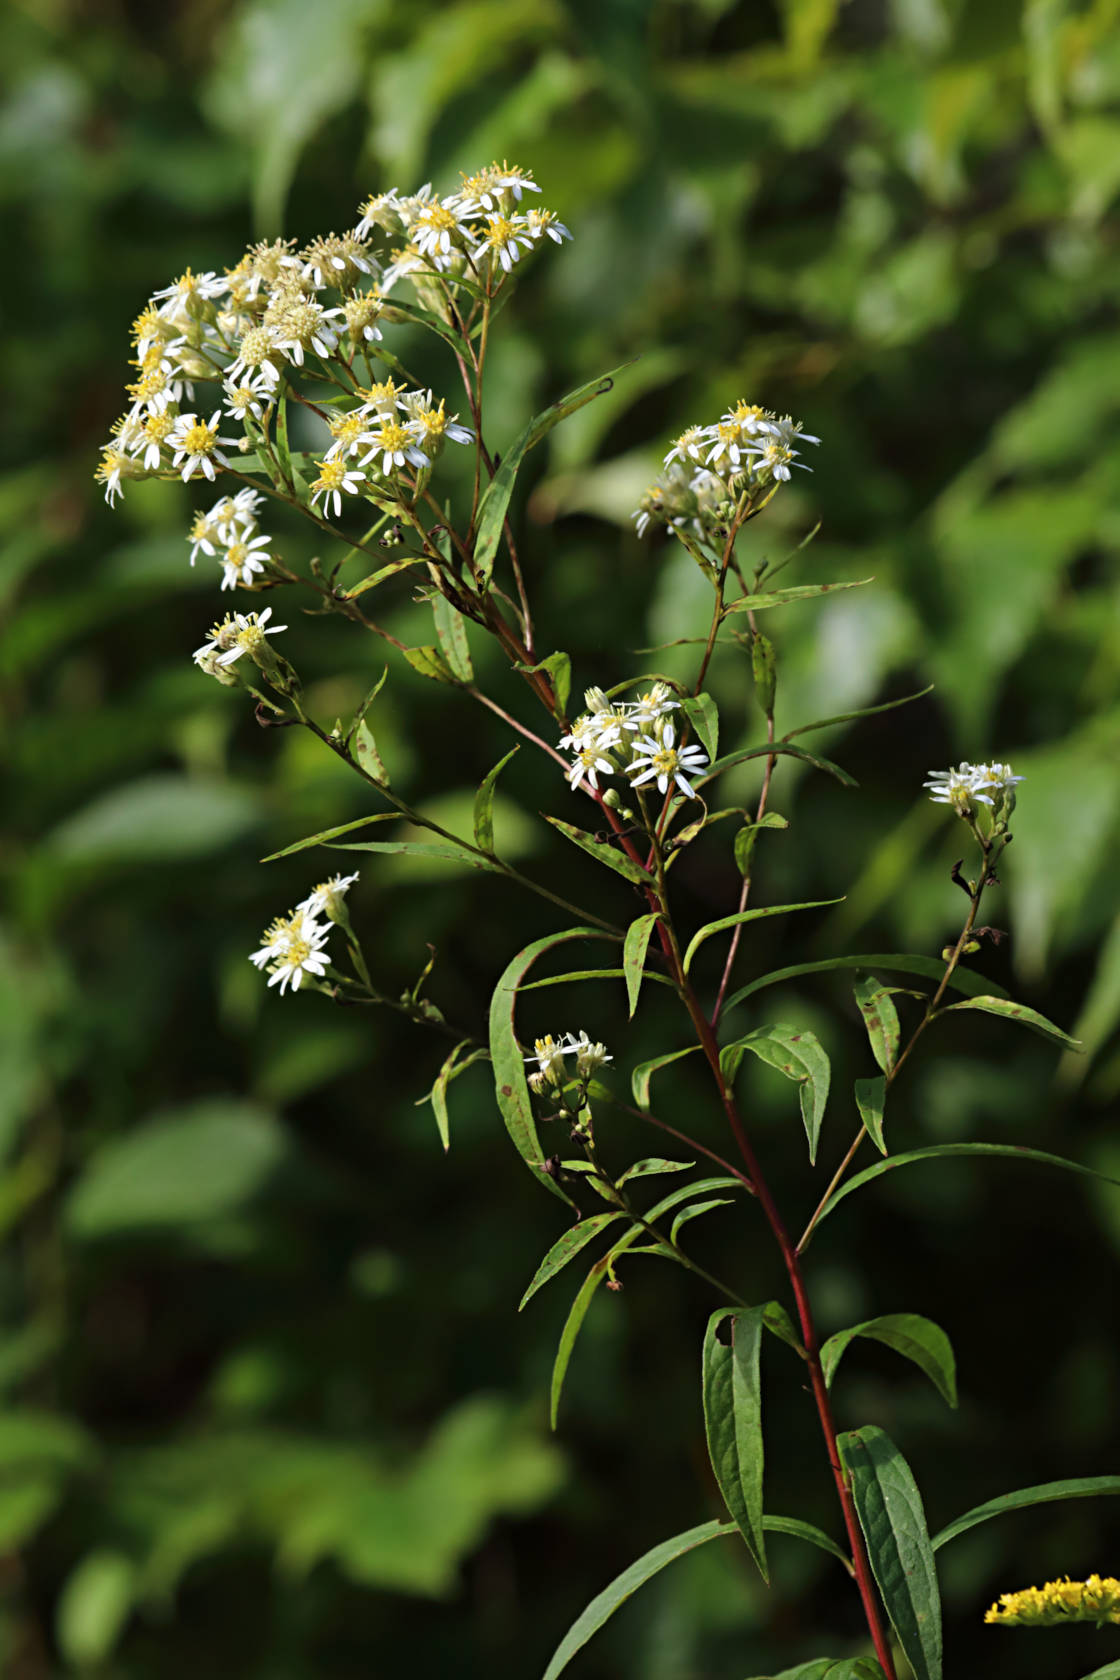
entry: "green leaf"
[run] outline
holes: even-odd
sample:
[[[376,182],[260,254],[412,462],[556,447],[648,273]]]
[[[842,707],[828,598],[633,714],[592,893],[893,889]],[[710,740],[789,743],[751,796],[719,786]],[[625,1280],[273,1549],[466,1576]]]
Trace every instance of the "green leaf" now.
[[[406,558],[388,564],[362,579],[356,584],[343,592],[344,599],[354,599],[378,585],[388,578],[425,561],[426,555],[412,555]]]
[[[582,386],[533,418],[508,450],[483,496],[479,506],[474,554],[474,566],[478,583],[485,586],[491,577],[516,477],[526,453],[547,435],[558,422],[612,388],[615,375],[630,363],[625,363],[598,379]]]
[[[938,1015],[964,1009],[976,1009],[1017,1021],[1049,1040],[1074,1050],[1080,1050],[1081,1046],[1077,1040],[1069,1036],[1039,1013],[1011,1000],[990,995],[972,997],[938,1011]]]
[[[399,820],[400,813],[391,811],[360,818],[320,832],[295,842],[259,860],[265,863],[286,857],[319,844],[324,844],[340,836],[372,824],[390,820]]]
[[[709,694],[701,693],[695,696],[685,697],[680,704],[680,709],[688,719],[694,732],[699,739],[710,761],[715,761],[718,751],[719,721],[717,707]]]
[[[694,935],[687,948],[684,961],[684,972],[688,973],[693,958],[702,943],[715,934],[729,929],[740,924],[781,914],[839,904],[843,899],[830,900],[770,906],[743,911],[720,919],[704,926]]]
[[[376,743],[375,737],[367,722],[363,720],[358,725],[353,738],[352,750],[357,763],[371,776],[377,781],[386,786],[390,786],[390,778]]]
[[[527,672],[544,671],[549,675],[556,698],[557,712],[560,716],[566,715],[571,685],[571,665],[570,656],[563,652],[555,652],[535,665],[517,665],[515,669]]]
[[[888,1153],[883,1134],[883,1121],[886,1086],[886,1078],[880,1075],[873,1078],[856,1079],[855,1084],[855,1098],[863,1126],[874,1143],[884,1156]]]
[[[437,640],[447,665],[455,678],[464,683],[473,683],[474,677],[464,617],[440,592],[431,597]]]
[[[526,983],[521,990],[532,990],[568,982],[596,979],[616,979],[625,977],[625,970],[621,968],[609,968],[573,971],[556,976],[552,976],[536,981]],[[648,977],[660,984],[673,985],[667,975],[653,974]]]
[[[872,1425],[837,1436],[837,1448],[851,1479],[852,1492],[873,1573],[891,1622],[917,1680],[942,1680],[942,1650],[940,1601],[934,1560],[920,1495],[906,1461],[883,1431]]]
[[[474,834],[476,847],[485,852],[492,853],[494,849],[493,818],[493,806],[496,781],[502,770],[519,750],[519,746],[514,746],[488,773],[480,785],[474,801]]]
[[[813,585],[792,586],[775,591],[758,593],[741,597],[727,605],[724,615],[749,611],[759,611],[793,602],[822,596],[842,590],[863,586],[875,580],[870,578]]]
[[[700,1045],[693,1045],[677,1051],[664,1054],[642,1063],[634,1069],[631,1078],[632,1092],[635,1105],[644,1112],[650,1108],[649,1086],[652,1076],[655,1072],[672,1063],[699,1050]]]
[[[455,685],[458,681],[439,648],[433,645],[414,646],[400,649],[407,661],[419,674],[437,682]]]
[[[132,1610],[136,1588],[136,1567],[128,1556],[116,1550],[100,1548],[86,1554],[67,1578],[58,1604],[56,1626],[59,1646],[67,1663],[84,1672],[99,1666],[111,1655]]]
[[[171,1111],[105,1141],[94,1153],[71,1193],[66,1210],[67,1225],[78,1239],[91,1240],[148,1230],[157,1232],[178,1226],[189,1227],[234,1213],[262,1191],[279,1168],[291,1159],[291,1144],[271,1114],[247,1102],[214,1097]]]
[[[518,1310],[522,1310],[537,1291],[554,1276],[601,1231],[624,1215],[618,1211],[610,1211],[582,1219],[563,1233],[544,1256],[520,1302]]]
[[[1029,1487],[992,1499],[970,1510],[947,1525],[931,1541],[935,1551],[958,1536],[990,1518],[1036,1505],[1068,1499],[1120,1494],[1120,1475],[1068,1479]]]
[[[784,1671],[768,1680],[884,1680],[883,1671],[877,1660],[870,1658],[818,1658]],[[767,1680],[767,1677],[756,1677],[756,1680]]]
[[[845,1182],[823,1206],[818,1224],[845,1198],[861,1187],[886,1173],[918,1161],[955,1156],[985,1155],[1036,1162],[1053,1166],[1120,1187],[1120,1182],[1094,1170],[1050,1153],[1015,1145],[992,1144],[979,1142],[946,1144],[927,1147],[893,1156],[864,1170]]]
[[[1083,1678],[1083,1680],[1120,1680],[1120,1658],[1095,1670]]]
[[[786,756],[795,758],[829,774],[846,786],[855,788],[859,784],[848,772],[831,761],[784,741],[777,741],[760,746],[744,749],[727,754],[710,765],[702,776],[693,780],[694,787],[704,786],[716,776],[732,766],[759,757]]]
[[[671,1244],[675,1244],[680,1230],[685,1224],[694,1218],[723,1205],[733,1205],[733,1198],[722,1197],[712,1199],[689,1206],[676,1216],[671,1227],[670,1238]]]
[[[787,731],[782,740],[788,742],[798,735],[875,715],[896,709],[922,698],[934,690],[935,684],[930,684],[924,689],[892,701],[869,707],[834,715]]]
[[[710,1540],[736,1533],[735,1523],[711,1521],[695,1527],[653,1548],[626,1569],[590,1603],[568,1632],[554,1654],[542,1680],[556,1680],[574,1656],[604,1624],[616,1610],[653,1576],[677,1559]]]
[[[639,1161],[626,1170],[617,1182],[621,1184],[636,1178],[689,1170],[695,1166],[696,1162],[681,1162],[660,1158],[647,1158]]]
[[[445,1152],[450,1148],[449,1119],[447,1104],[447,1089],[450,1083],[470,1066],[488,1054],[484,1049],[478,1048],[463,1060],[458,1059],[471,1042],[468,1038],[455,1046],[444,1062],[428,1096],[419,1101],[430,1101],[434,1112],[441,1141]]]
[[[761,1420],[759,1358],[763,1320],[762,1308],[732,1310],[720,1309],[710,1316],[703,1344],[702,1385],[706,1436],[711,1463],[722,1495],[764,1579],[769,1580],[762,1523],[762,1497],[764,1454]],[[733,1328],[730,1345],[720,1340],[718,1330],[729,1319]]]
[[[744,1053],[748,1051],[798,1083],[800,1104],[809,1146],[810,1161],[814,1164],[822,1121],[829,1091],[831,1071],[828,1057],[816,1037],[806,1030],[779,1023],[758,1028],[723,1049],[720,1055],[721,1070],[729,1083],[733,1081]]]
[[[464,843],[435,843],[407,840],[384,842],[366,842],[330,843],[331,849],[388,854],[401,854],[410,856],[456,862],[464,867],[501,873],[501,865],[494,859],[482,856]]]
[[[940,982],[947,966],[944,961],[929,957],[891,953],[872,953],[868,954],[829,958],[782,968],[757,978],[736,991],[725,1002],[724,1013],[761,989],[809,974],[848,969],[878,968],[916,975]],[[985,977],[976,975],[969,970],[958,967],[949,981],[950,988],[970,995],[999,995],[998,989]]]
[[[840,1562],[850,1575],[854,1574],[851,1561],[842,1548],[818,1527],[798,1519],[770,1516],[765,1516],[762,1527],[768,1532],[779,1533],[802,1539],[826,1552]]]
[[[863,1018],[875,1059],[883,1072],[888,1074],[893,1070],[899,1047],[899,1025],[897,1013],[887,989],[873,975],[857,981],[854,991],[855,1000]]]
[[[54,860],[83,864],[166,863],[210,855],[226,848],[260,820],[258,798],[233,783],[163,772],[112,787],[66,818],[41,842]]]
[[[522,1054],[514,1029],[514,1014],[518,989],[525,974],[541,954],[571,940],[603,937],[598,930],[578,927],[544,937],[532,943],[513,958],[497,983],[491,1001],[489,1024],[489,1039],[498,1105],[504,1122],[516,1148],[537,1179],[559,1197],[574,1206],[571,1200],[545,1168],[543,1151],[538,1138]]]
[[[547,814],[545,820],[583,850],[627,879],[639,885],[651,885],[653,879],[650,874],[624,854],[607,843],[599,841],[585,831]]]
[[[741,875],[746,876],[750,874],[752,857],[759,831],[765,828],[785,829],[789,827],[788,820],[775,812],[768,812],[758,822],[748,822],[736,832],[734,843],[734,861]]]
[[[624,946],[623,961],[630,1017],[634,1015],[638,999],[650,937],[659,919],[659,914],[655,912],[640,917],[631,923],[627,930]]]
[[[926,1374],[950,1407],[957,1407],[955,1361],[951,1345],[945,1331],[928,1319],[916,1314],[900,1313],[886,1315],[855,1325],[832,1336],[821,1348],[820,1359],[826,1386],[830,1387],[841,1356],[854,1337],[862,1337],[878,1341],[914,1362]]]

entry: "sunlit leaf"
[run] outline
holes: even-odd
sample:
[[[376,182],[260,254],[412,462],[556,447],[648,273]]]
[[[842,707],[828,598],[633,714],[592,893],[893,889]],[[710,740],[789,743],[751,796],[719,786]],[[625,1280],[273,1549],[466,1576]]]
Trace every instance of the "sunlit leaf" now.
[[[659,914],[655,912],[638,918],[628,926],[624,945],[623,962],[630,1016],[634,1015],[638,999],[650,937],[659,919]]]
[[[885,1078],[881,1075],[873,1078],[863,1078],[855,1080],[855,1098],[862,1123],[872,1140],[883,1155],[888,1153],[883,1133],[883,1121],[886,1086]]]
[[[519,1303],[519,1311],[523,1309],[535,1293],[603,1230],[624,1216],[620,1211],[610,1211],[582,1219],[562,1234],[545,1255]]]
[[[516,745],[489,771],[479,787],[474,804],[474,835],[476,847],[485,852],[494,852],[493,813],[494,794],[498,776],[519,749]]]
[[[819,1352],[826,1385],[831,1386],[840,1358],[853,1339],[863,1337],[881,1342],[919,1366],[951,1407],[957,1406],[955,1361],[951,1345],[944,1331],[930,1320],[917,1314],[898,1313],[881,1316],[853,1326],[830,1337]]]
[[[748,922],[797,911],[826,907],[841,902],[841,898],[833,900],[777,905],[745,910],[712,922],[701,928],[692,938],[686,950],[683,964],[685,973],[689,971],[695,953],[704,942],[712,936]]]
[[[761,1308],[732,1310],[718,1309],[709,1319],[703,1345],[702,1384],[706,1435],[710,1460],[723,1497],[764,1579],[769,1580],[762,1523],[762,1494],[764,1459],[759,1362],[762,1327]],[[728,1323],[731,1327],[729,1339],[722,1340],[719,1332]]]
[[[1074,1050],[1080,1050],[1080,1044],[1036,1011],[1011,1000],[993,996],[981,995],[947,1006],[937,1013],[942,1014],[965,1009],[979,1010],[1016,1021],[1051,1041]]]
[[[898,1054],[899,1044],[899,1021],[889,990],[872,975],[857,981],[854,991],[855,999],[865,1024],[873,1053],[881,1069],[888,1074],[892,1071]]]
[[[934,1551],[979,1524],[992,1518],[1032,1506],[1071,1499],[1120,1494],[1120,1476],[1111,1475],[1061,1480],[1022,1489],[991,1499],[973,1508],[947,1525],[932,1539]]]
[[[607,842],[599,841],[582,829],[546,814],[546,820],[567,838],[597,860],[636,884],[649,886],[653,879],[642,867]]]

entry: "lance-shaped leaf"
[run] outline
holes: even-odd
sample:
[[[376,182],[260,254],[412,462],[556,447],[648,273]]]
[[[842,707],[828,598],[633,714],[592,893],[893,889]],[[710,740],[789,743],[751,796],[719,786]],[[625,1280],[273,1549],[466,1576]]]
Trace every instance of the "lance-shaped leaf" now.
[[[428,1096],[418,1101],[430,1101],[434,1112],[441,1141],[445,1152],[450,1148],[449,1119],[447,1101],[447,1089],[450,1083],[470,1066],[488,1054],[484,1049],[478,1048],[461,1061],[462,1052],[472,1043],[469,1039],[462,1041],[454,1047],[444,1062]]]
[[[920,1161],[957,1156],[991,1156],[1045,1164],[1120,1187],[1120,1181],[1081,1165],[1050,1153],[1021,1146],[975,1142],[936,1145],[892,1156],[860,1172],[840,1186],[823,1206],[818,1224],[848,1196],[883,1174]]]
[[[743,1055],[748,1051],[799,1084],[800,1104],[809,1146],[810,1162],[814,1162],[830,1085],[830,1064],[827,1055],[814,1035],[806,1030],[780,1023],[757,1029],[721,1050],[720,1066],[728,1083],[733,1081]]]
[[[582,829],[546,814],[545,820],[583,850],[629,880],[640,885],[652,885],[654,879],[641,866],[606,842],[599,841]]]
[[[680,708],[702,745],[710,761],[715,761],[718,752],[719,720],[716,706],[710,695],[702,693],[682,699]]]
[[[352,739],[351,750],[355,759],[361,768],[372,778],[384,786],[390,786],[390,777],[377,745],[375,737],[367,721],[363,719],[358,725]]]
[[[489,1039],[497,1101],[503,1120],[516,1148],[537,1179],[563,1200],[572,1202],[544,1166],[544,1154],[537,1134],[522,1052],[515,1033],[514,1019],[517,991],[524,976],[539,956],[557,945],[580,939],[604,937],[598,930],[578,927],[536,940],[513,958],[496,985],[491,1002],[489,1024]]]
[[[630,1017],[634,1015],[638,999],[650,937],[659,919],[659,914],[655,912],[640,917],[631,923],[627,930],[624,944],[623,961]]]
[[[965,1009],[979,1010],[1019,1022],[1050,1041],[1076,1051],[1081,1049],[1080,1042],[1065,1033],[1039,1013],[1009,999],[990,995],[979,995],[948,1006],[937,1013],[942,1014]]]
[[[611,1211],[584,1218],[564,1232],[546,1253],[523,1296],[517,1310],[522,1310],[539,1289],[555,1275],[604,1229],[624,1216],[620,1211]]]
[[[472,683],[474,678],[464,617],[443,595],[436,593],[432,599],[432,604],[437,640],[447,665],[454,676],[462,683]]]
[[[693,786],[701,787],[728,768],[751,759],[762,757],[787,756],[801,760],[831,775],[845,786],[854,787],[859,785],[851,775],[833,762],[787,742],[777,741],[767,744],[743,749],[725,755],[709,766],[703,776],[693,779]]]
[[[386,565],[362,579],[350,588],[342,592],[345,599],[355,599],[384,581],[390,577],[425,561],[426,555],[413,555]]]
[[[628,363],[577,389],[533,418],[508,450],[484,495],[479,506],[474,556],[476,579],[484,586],[491,577],[516,477],[526,453],[548,433],[559,421],[612,389],[614,378]]]
[[[855,1080],[855,1098],[863,1126],[883,1156],[888,1153],[883,1134],[883,1122],[886,1087],[885,1076]]]
[[[421,675],[444,684],[456,684],[458,681],[437,645],[424,645],[413,647],[403,647],[401,651],[409,664]]]
[[[275,861],[316,845],[325,844],[343,835],[373,824],[391,820],[400,820],[400,812],[390,811],[356,819],[323,831],[297,841],[262,859],[263,862]]]
[[[495,788],[498,776],[514,755],[519,751],[519,747],[514,746],[488,773],[480,785],[474,801],[474,833],[476,845],[484,852],[492,853],[494,849],[493,816],[493,807]]]
[[[733,1199],[728,1197],[720,1197],[707,1200],[684,1208],[675,1218],[671,1227],[670,1236],[671,1243],[675,1244],[682,1227],[691,1220],[719,1207],[726,1205],[733,1205]]]
[[[1089,1675],[1083,1677],[1083,1680],[1120,1680],[1120,1658],[1092,1671]]]
[[[851,1479],[852,1493],[873,1573],[888,1614],[916,1680],[942,1680],[942,1646],[940,1600],[935,1565],[920,1494],[906,1461],[885,1433],[872,1425],[837,1436],[837,1448]]]
[[[625,1171],[617,1182],[621,1184],[642,1177],[661,1175],[689,1170],[695,1166],[695,1162],[682,1162],[661,1158],[647,1158],[637,1162]]]
[[[403,840],[384,842],[367,842],[327,843],[331,849],[389,854],[401,854],[444,861],[453,861],[465,867],[500,873],[502,866],[494,859],[482,855],[466,844],[456,844],[450,841],[437,843]]]
[[[556,707],[558,716],[564,716],[567,710],[571,684],[571,660],[567,653],[558,651],[551,654],[537,664],[531,665],[517,665],[515,669],[527,672],[536,672],[543,671],[550,677],[556,699]]]
[[[848,1328],[830,1337],[819,1351],[825,1384],[830,1387],[841,1356],[854,1338],[861,1337],[878,1341],[914,1362],[926,1374],[950,1407],[957,1406],[955,1361],[951,1345],[945,1332],[929,1319],[916,1314],[899,1313],[884,1315]]]
[[[884,1073],[891,1073],[897,1056],[899,1045],[899,1023],[897,1013],[887,988],[873,976],[868,976],[856,983],[854,990],[855,1000],[863,1018],[875,1059]]]
[[[786,732],[782,739],[788,741],[799,735],[893,710],[913,702],[932,692],[934,685],[930,684],[922,690],[895,700],[869,707],[838,714],[800,726]]]
[[[725,606],[725,614],[762,610],[869,584],[873,578],[812,585],[792,586],[775,591],[761,592],[741,597]]]
[[[839,970],[884,969],[916,975],[940,982],[947,966],[945,962],[931,957],[894,953],[873,953],[825,959],[786,967],[761,976],[735,991],[725,1002],[724,1013],[736,1006],[761,989],[809,974]],[[949,981],[949,988],[969,995],[998,994],[998,990],[987,978],[958,967]]]
[[[1028,1487],[992,1499],[970,1510],[947,1525],[931,1541],[935,1551],[959,1535],[992,1518],[1033,1506],[1064,1500],[1101,1496],[1120,1495],[1120,1475],[1103,1476],[1069,1479]]]
[[[771,1677],[755,1677],[755,1680],[885,1680],[882,1668],[875,1658],[814,1659]]]
[[[710,1460],[722,1495],[764,1579],[769,1580],[762,1523],[764,1450],[761,1421],[760,1350],[763,1322],[762,1308],[733,1310],[719,1309],[709,1320],[703,1346],[702,1387],[706,1434]],[[730,1342],[720,1340],[719,1330],[730,1321]]]
[[[547,977],[540,980],[526,983],[521,989],[526,990],[538,989],[569,982],[599,979],[613,979],[624,978],[626,971],[621,968],[594,969],[571,971],[560,975]],[[654,973],[648,977],[659,984],[673,986],[668,976]]]
[[[634,1069],[631,1077],[633,1098],[636,1106],[644,1112],[650,1108],[650,1084],[653,1074],[662,1068],[699,1050],[700,1045],[693,1045],[681,1050],[664,1054],[640,1064]]]
[[[687,948],[684,960],[684,972],[688,972],[696,952],[707,939],[720,932],[726,931],[740,924],[777,915],[830,906],[839,903],[843,899],[835,899],[827,901],[813,901],[802,903],[769,906],[743,911],[707,924],[694,935]]]

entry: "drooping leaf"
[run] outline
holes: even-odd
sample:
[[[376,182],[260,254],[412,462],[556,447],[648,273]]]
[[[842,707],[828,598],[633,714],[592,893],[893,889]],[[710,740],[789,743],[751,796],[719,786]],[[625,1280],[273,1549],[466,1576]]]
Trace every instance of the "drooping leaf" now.
[[[402,855],[456,862],[464,867],[501,873],[501,866],[496,860],[481,855],[464,843],[402,840],[387,842],[366,842],[328,843],[331,849]]]
[[[883,1121],[886,1085],[885,1077],[881,1075],[873,1078],[864,1078],[855,1080],[855,1098],[863,1126],[883,1156],[888,1154],[883,1134]]]
[[[680,703],[680,709],[691,725],[694,732],[699,739],[710,761],[714,761],[718,753],[719,721],[717,707],[709,694],[701,693],[695,696],[685,697]]]
[[[556,976],[550,976],[540,980],[526,983],[521,989],[526,990],[538,989],[564,983],[584,980],[625,978],[626,971],[621,968],[602,968],[596,969],[572,971]],[[646,976],[661,985],[673,985],[667,975],[654,973]]]
[[[702,943],[712,936],[744,923],[786,913],[830,906],[842,902],[842,898],[831,900],[769,906],[742,911],[730,916],[719,919],[701,928],[693,937],[686,950],[683,967],[686,974],[689,970],[692,960]]]
[[[526,453],[545,436],[558,422],[612,388],[614,378],[627,364],[623,364],[600,378],[580,387],[533,418],[508,450],[483,496],[479,507],[474,555],[474,565],[477,582],[484,587],[491,577],[516,477]]]
[[[885,1433],[873,1425],[838,1435],[837,1446],[850,1477],[853,1497],[873,1573],[900,1644],[918,1680],[942,1680],[941,1611],[936,1569],[919,1491],[904,1458]]]
[[[436,593],[432,599],[432,604],[437,640],[447,665],[454,676],[462,683],[472,683],[474,678],[464,617],[442,594]]]
[[[704,786],[716,776],[732,766],[758,757],[786,756],[798,759],[829,774],[846,786],[853,787],[858,785],[854,778],[834,762],[785,741],[776,741],[763,745],[744,749],[727,754],[709,766],[703,775],[693,780],[693,785],[699,787]]]
[[[583,850],[627,879],[639,885],[652,885],[653,877],[638,864],[606,842],[599,841],[582,829],[546,814],[545,820]]]
[[[786,587],[776,591],[762,592],[744,596],[727,604],[724,614],[763,610],[797,601],[819,597],[839,591],[863,586],[873,582],[873,577],[832,583]]]
[[[786,732],[782,739],[788,741],[801,734],[860,719],[896,709],[922,698],[933,690],[935,684],[931,684],[922,690],[895,700],[873,706],[838,714],[800,726]]]
[[[948,1524],[932,1539],[932,1546],[935,1551],[955,1538],[988,1519],[1032,1506],[1063,1500],[1120,1494],[1120,1475],[1068,1479],[1029,1487],[989,1500],[973,1508]]]
[[[548,1251],[542,1260],[519,1304],[518,1311],[522,1310],[539,1289],[554,1276],[607,1226],[625,1216],[616,1210],[584,1218],[564,1232]]]
[[[891,1348],[912,1361],[926,1374],[950,1407],[957,1406],[955,1361],[951,1345],[945,1332],[929,1319],[916,1314],[898,1313],[884,1315],[848,1328],[830,1337],[820,1349],[820,1359],[826,1385],[830,1387],[841,1356],[854,1338],[861,1337],[875,1340]]]
[[[809,1146],[810,1162],[814,1164],[821,1126],[829,1092],[831,1071],[828,1057],[816,1037],[810,1031],[779,1023],[758,1028],[723,1049],[720,1056],[721,1069],[728,1080],[733,1081],[744,1053],[750,1052],[798,1084],[800,1105]]]
[[[550,1427],[554,1432],[557,1428],[559,1404],[566,1375],[574,1347],[592,1299],[607,1273],[610,1256],[604,1256],[591,1267],[574,1300],[562,1330],[553,1367],[550,1389]]]
[[[376,587],[388,578],[425,561],[425,555],[411,555],[406,558],[389,563],[363,578],[350,588],[343,592],[345,599],[354,599]]]
[[[650,937],[659,919],[659,914],[655,912],[640,917],[631,923],[627,930],[623,954],[623,967],[625,975],[630,1017],[634,1015],[638,999]]]
[[[673,1221],[670,1234],[671,1243],[676,1243],[680,1229],[691,1220],[704,1214],[718,1207],[726,1205],[733,1205],[733,1198],[720,1197],[707,1200],[687,1207],[680,1212]]]
[[[537,1179],[570,1205],[572,1201],[545,1168],[544,1155],[537,1133],[522,1053],[516,1035],[514,1024],[517,991],[524,976],[539,956],[558,945],[577,939],[602,938],[597,930],[577,927],[536,940],[513,958],[497,983],[492,996],[489,1021],[489,1040],[498,1105],[504,1122],[517,1150]]]
[[[700,1045],[693,1045],[680,1050],[664,1054],[646,1061],[635,1068],[632,1074],[632,1092],[635,1104],[640,1110],[647,1111],[650,1106],[649,1088],[652,1075],[662,1068],[684,1057],[699,1051]]]
[[[617,1181],[620,1184],[642,1177],[653,1176],[689,1170],[695,1166],[695,1162],[682,1162],[659,1158],[647,1158],[637,1162],[625,1171]]]
[[[824,1551],[840,1562],[850,1575],[855,1574],[850,1559],[841,1547],[819,1528],[799,1519],[771,1516],[764,1516],[763,1527],[767,1532],[779,1533],[802,1539]]]
[[[855,1191],[885,1173],[919,1161],[956,1156],[982,1155],[1037,1162],[1053,1166],[1120,1187],[1120,1182],[1094,1170],[1050,1153],[1015,1145],[979,1143],[955,1143],[927,1147],[890,1157],[862,1171],[841,1185],[824,1206],[820,1216],[821,1220],[834,1210],[837,1205]]]
[[[569,1630],[548,1665],[543,1680],[556,1680],[574,1656],[603,1625],[616,1610],[653,1576],[680,1557],[710,1540],[736,1533],[736,1524],[728,1522],[712,1521],[700,1525],[656,1546],[633,1563],[593,1600]]]
[[[450,1083],[471,1065],[486,1056],[487,1052],[479,1047],[461,1061],[462,1052],[470,1045],[471,1040],[462,1040],[453,1049],[445,1060],[427,1098],[421,1098],[431,1102],[444,1152],[450,1148],[449,1118],[447,1103],[447,1089]]]
[[[1076,1051],[1081,1049],[1079,1042],[1068,1035],[1036,1011],[1011,1000],[991,995],[979,995],[948,1006],[938,1011],[938,1015],[964,1009],[979,1010],[1019,1022],[1050,1041]]]
[[[946,963],[931,957],[893,953],[874,953],[830,958],[786,967],[756,978],[734,992],[725,1002],[724,1013],[761,989],[809,974],[848,969],[883,969],[912,974],[940,982],[945,973]],[[949,988],[970,995],[1001,995],[999,989],[986,978],[958,966],[949,982]]]
[[[889,1074],[893,1069],[899,1046],[899,1025],[898,1016],[888,990],[873,976],[868,976],[856,982],[854,990],[855,1000],[863,1018],[875,1059],[884,1073]]]
[[[756,1680],[884,1680],[883,1670],[875,1658],[816,1658],[772,1677],[756,1677]]]
[[[480,785],[474,801],[474,831],[475,843],[483,852],[493,852],[494,846],[493,819],[493,806],[496,781],[502,770],[519,750],[519,746],[514,746],[487,774]]]
[[[723,1498],[765,1580],[768,1576],[762,1520],[762,1494],[764,1459],[759,1372],[762,1319],[761,1308],[732,1310],[718,1309],[709,1319],[703,1345],[702,1386],[706,1436],[711,1463]],[[730,1320],[731,1342],[721,1341],[718,1330]]]

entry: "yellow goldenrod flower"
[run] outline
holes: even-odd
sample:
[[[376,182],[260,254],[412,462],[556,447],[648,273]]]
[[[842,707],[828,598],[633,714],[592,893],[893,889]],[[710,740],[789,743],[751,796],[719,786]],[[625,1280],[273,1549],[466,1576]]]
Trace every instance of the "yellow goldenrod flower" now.
[[[1005,1593],[985,1614],[985,1623],[1009,1626],[1054,1626],[1071,1622],[1120,1623],[1120,1580],[1093,1574],[1084,1581],[1072,1581],[1068,1577],[1047,1583],[1041,1588],[1031,1587],[1015,1592]]]

